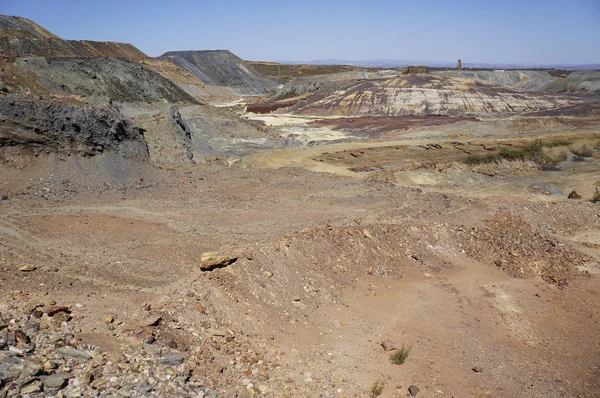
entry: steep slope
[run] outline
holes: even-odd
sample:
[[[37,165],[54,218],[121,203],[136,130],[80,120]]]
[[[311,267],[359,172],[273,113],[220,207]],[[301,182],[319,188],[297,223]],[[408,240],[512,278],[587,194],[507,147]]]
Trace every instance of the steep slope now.
[[[122,102],[133,102],[137,101],[152,102],[165,100],[172,103],[181,102],[195,103],[197,101],[172,82],[157,73],[147,69],[136,63],[113,58],[63,59],[50,61],[43,58],[20,58],[7,61],[1,66],[4,72],[0,72],[0,81],[4,86],[3,91],[45,93],[85,96],[97,101],[104,102],[111,100]]]
[[[215,51],[174,51],[163,54],[160,58],[169,59],[183,67],[205,83],[209,85],[224,86],[229,87],[238,93],[244,95],[262,95],[277,87],[279,82],[274,79],[256,71],[253,67],[247,64],[240,58],[236,56],[229,51],[223,50],[217,50]]]
[[[0,14],[0,37],[42,38],[40,39],[49,38],[59,39],[59,37],[53,34],[32,21],[23,17],[3,15]]]
[[[579,99],[564,96],[548,95],[485,84],[478,81],[454,77],[427,75],[402,75],[396,77],[359,81],[336,82],[334,87],[325,85],[325,89],[318,89],[303,101],[299,102],[292,111],[297,114],[319,116],[387,116],[410,115],[446,115],[450,116],[498,114],[544,110],[568,105],[579,101]]]

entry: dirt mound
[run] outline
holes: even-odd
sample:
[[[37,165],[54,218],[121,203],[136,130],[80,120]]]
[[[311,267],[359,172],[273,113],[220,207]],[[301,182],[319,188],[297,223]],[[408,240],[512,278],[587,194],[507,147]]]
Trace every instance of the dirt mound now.
[[[225,50],[219,50],[215,51],[173,51],[163,54],[160,58],[169,59],[181,66],[205,83],[209,85],[224,86],[229,87],[241,95],[261,95],[269,92],[278,86],[279,82],[274,79],[256,71],[253,67],[246,63],[241,59],[230,52]]]
[[[58,39],[58,37],[30,20],[25,18],[16,16],[0,15],[0,37],[9,37],[16,38],[14,37],[47,38],[51,38]]]
[[[575,268],[590,260],[572,248],[567,246],[558,239],[549,235],[544,236],[523,220],[513,215],[505,214],[498,214],[488,221],[485,228],[474,228],[470,231],[460,231],[466,241],[464,247],[467,254],[481,260],[492,263],[513,277],[522,278],[540,277],[548,282],[563,286],[567,285],[575,272]]]
[[[138,64],[114,58],[97,58],[50,60],[43,58],[20,58],[12,60],[6,60],[2,67],[13,72],[11,76],[0,75],[6,91],[21,92],[30,91],[36,93],[51,93],[63,95],[79,95],[89,97],[97,101],[104,102],[111,100],[122,102],[153,102],[165,100],[172,103],[181,102],[195,103],[197,101],[176,85],[159,74],[148,69]]]
[[[553,95],[545,95],[501,87],[463,78],[429,75],[404,75],[395,77],[360,81],[336,82],[334,86],[326,85],[324,90],[318,89],[304,101],[300,101],[291,112],[300,115],[323,116],[378,116],[423,115],[473,116],[494,114],[498,115],[551,109],[568,105],[580,101],[571,98]]]
[[[547,72],[543,71],[515,70],[474,71],[442,71],[436,72],[436,74],[474,79],[486,81],[507,87],[531,90],[539,90],[558,79],[554,77]]]

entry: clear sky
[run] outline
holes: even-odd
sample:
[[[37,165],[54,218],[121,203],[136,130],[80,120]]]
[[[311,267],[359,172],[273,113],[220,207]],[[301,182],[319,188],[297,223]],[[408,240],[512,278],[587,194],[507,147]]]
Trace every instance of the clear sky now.
[[[170,50],[228,49],[246,60],[283,60],[306,61],[334,58],[352,60],[385,59],[408,60],[451,61],[461,58],[463,62],[556,64],[561,63],[600,63],[600,0],[386,0],[382,1],[330,0],[231,0],[225,1],[139,0],[0,0],[0,13],[28,17],[62,38],[130,42],[152,57]]]

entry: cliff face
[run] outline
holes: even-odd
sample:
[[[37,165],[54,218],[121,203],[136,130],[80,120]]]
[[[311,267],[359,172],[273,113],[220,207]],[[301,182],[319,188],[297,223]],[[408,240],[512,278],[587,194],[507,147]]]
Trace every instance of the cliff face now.
[[[261,95],[267,93],[277,87],[280,82],[259,72],[229,51],[223,50],[216,51],[174,51],[163,54],[160,58],[170,59],[190,72],[206,84],[211,85],[229,87],[238,93],[244,95]]]

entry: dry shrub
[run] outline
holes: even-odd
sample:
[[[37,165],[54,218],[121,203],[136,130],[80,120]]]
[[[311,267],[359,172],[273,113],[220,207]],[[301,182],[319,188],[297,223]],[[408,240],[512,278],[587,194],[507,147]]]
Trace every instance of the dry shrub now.
[[[574,154],[581,157],[591,157],[594,153],[597,142],[589,140],[583,140],[575,142],[570,145],[569,150]]]
[[[567,147],[563,146],[557,146],[553,147],[544,147],[542,150],[542,155],[541,159],[543,164],[557,164],[565,160],[566,160],[568,151]]]

